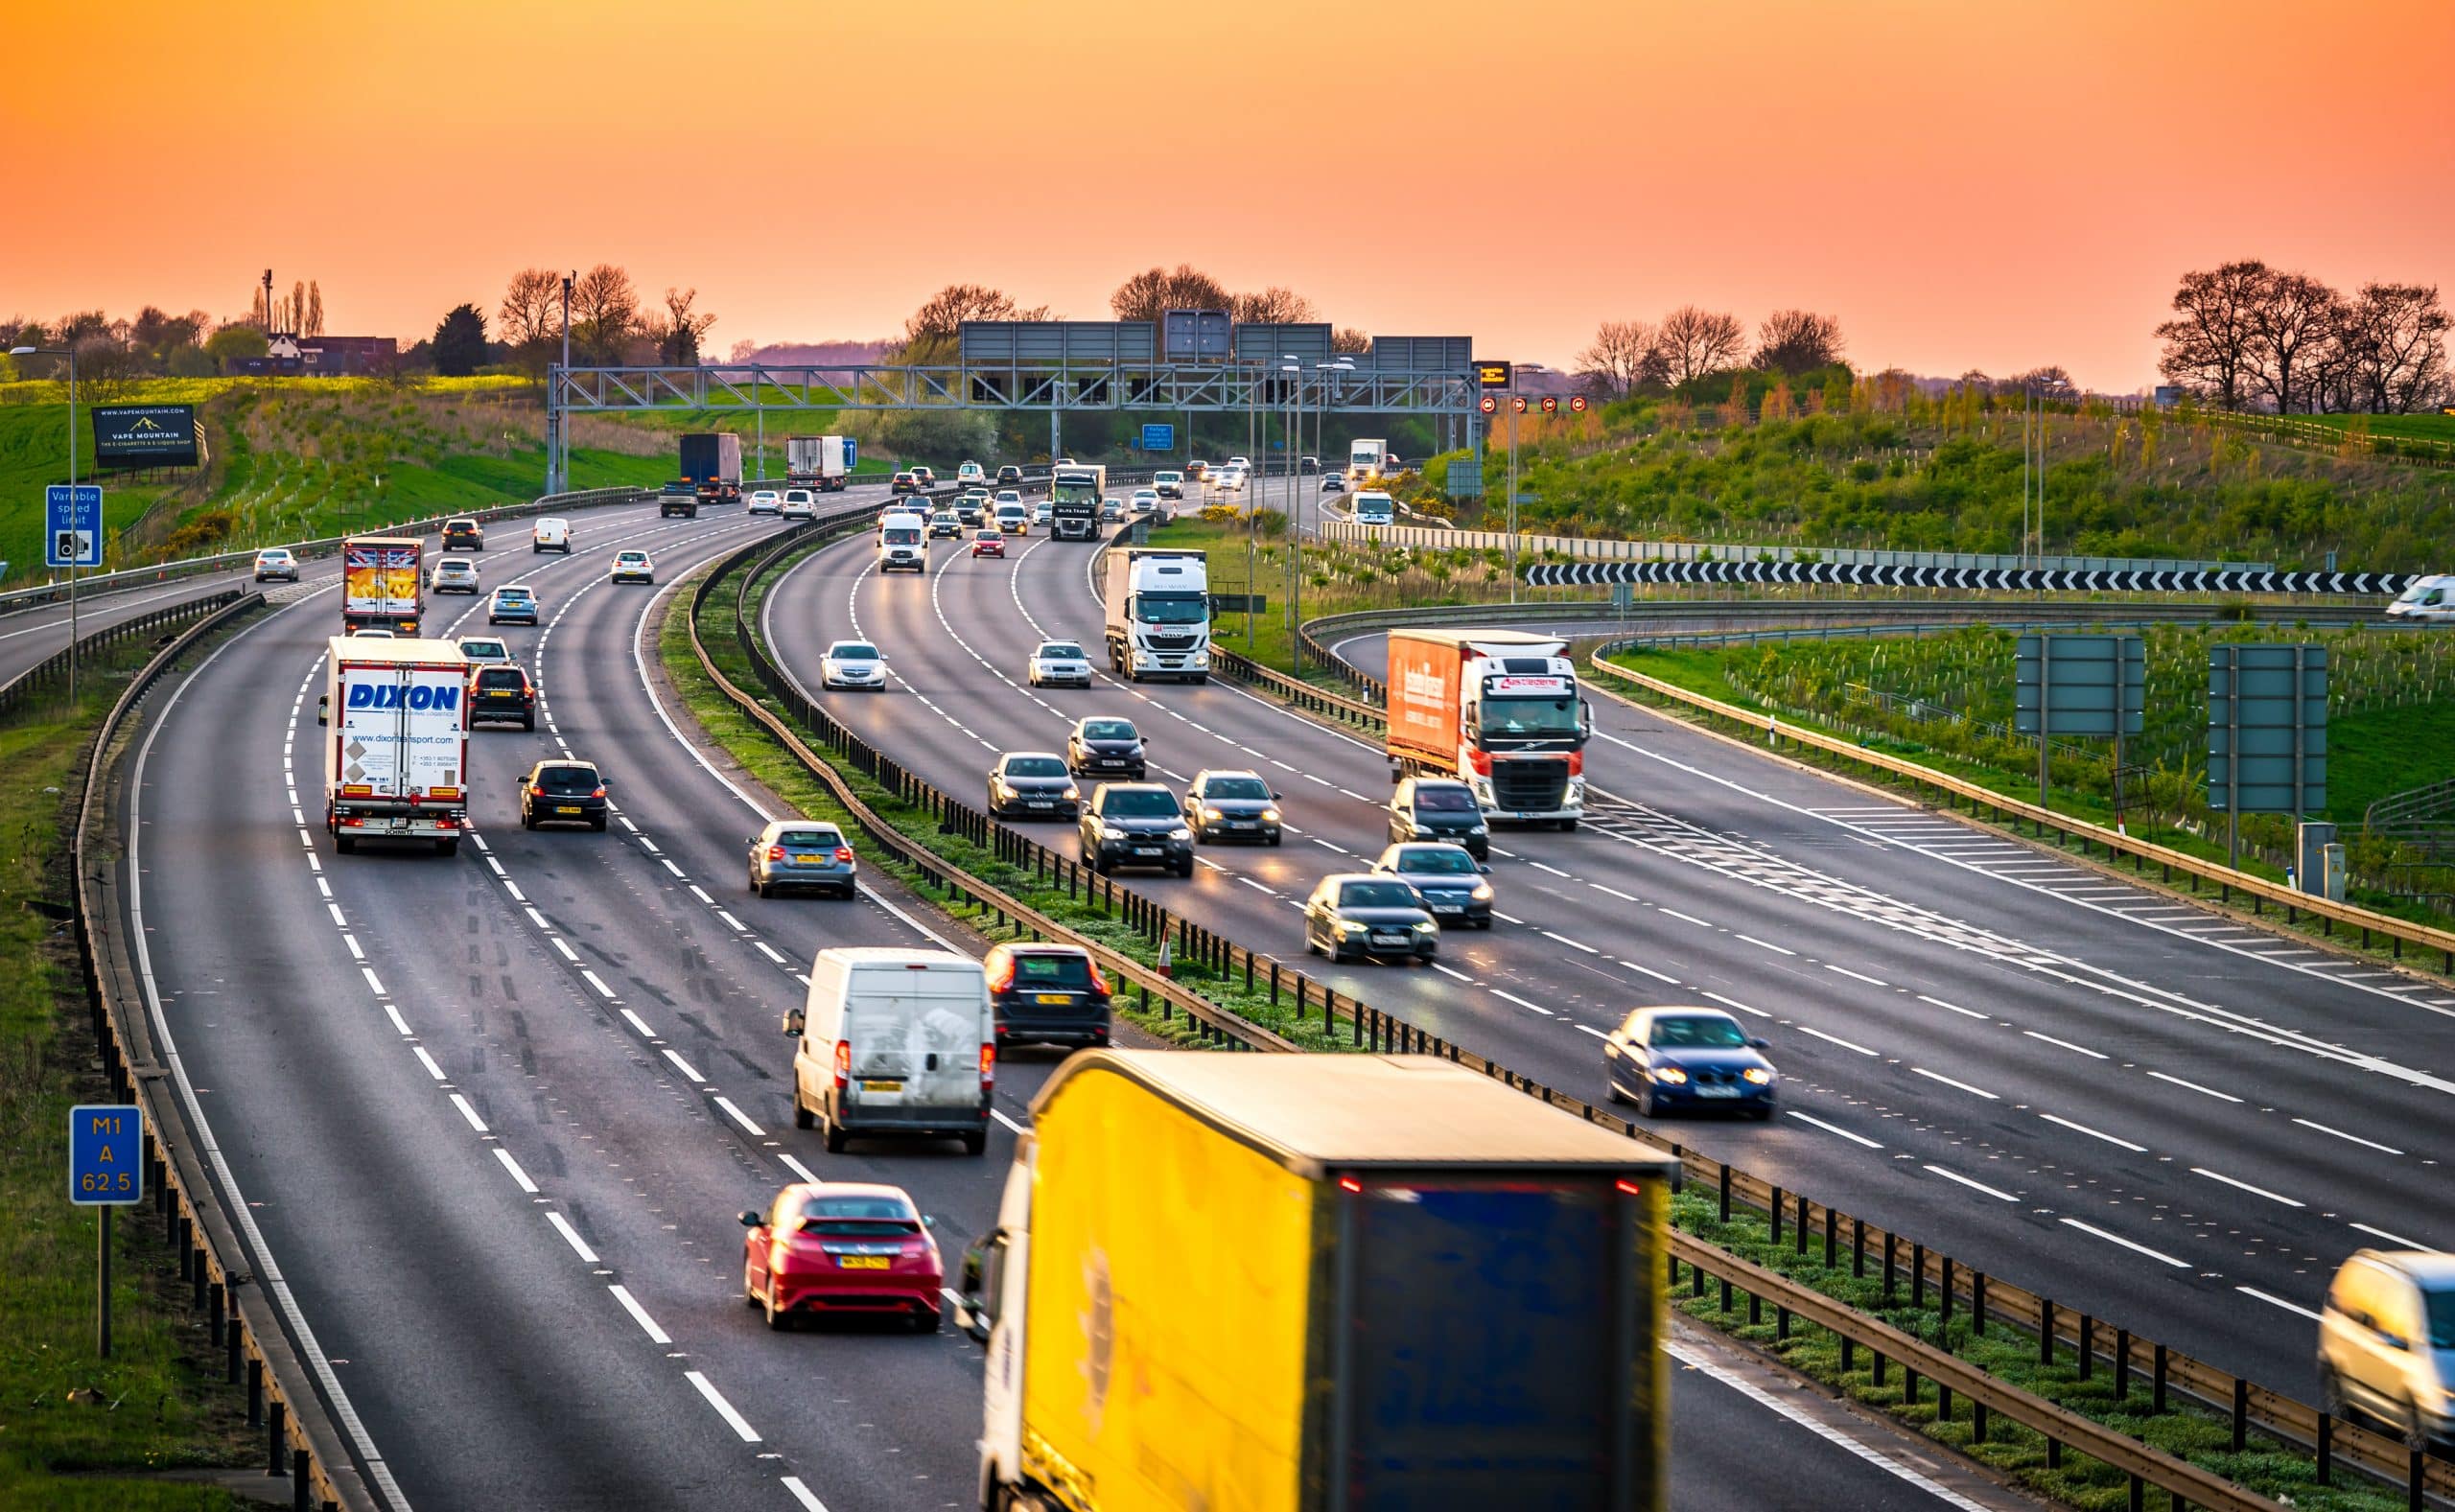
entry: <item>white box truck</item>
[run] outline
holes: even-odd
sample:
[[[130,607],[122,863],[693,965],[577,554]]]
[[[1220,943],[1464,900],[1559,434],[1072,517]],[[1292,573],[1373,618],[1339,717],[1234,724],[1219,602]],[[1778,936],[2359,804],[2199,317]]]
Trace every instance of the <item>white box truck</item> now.
[[[1204,551],[1114,546],[1102,554],[1107,651],[1111,670],[1136,683],[1147,677],[1175,677],[1206,684],[1210,658],[1210,605]]]
[[[1388,457],[1386,439],[1365,438],[1352,440],[1347,474],[1349,482],[1357,484],[1378,480],[1383,474]]]
[[[428,840],[443,855],[456,853],[467,814],[468,661],[455,642],[436,640],[386,640],[347,637],[330,640],[326,658],[326,688],[318,716],[325,730],[325,824],[339,852],[350,853],[362,838]]]
[[[841,491],[848,485],[856,458],[856,444],[852,438],[835,435],[786,437],[786,483],[830,491]]]

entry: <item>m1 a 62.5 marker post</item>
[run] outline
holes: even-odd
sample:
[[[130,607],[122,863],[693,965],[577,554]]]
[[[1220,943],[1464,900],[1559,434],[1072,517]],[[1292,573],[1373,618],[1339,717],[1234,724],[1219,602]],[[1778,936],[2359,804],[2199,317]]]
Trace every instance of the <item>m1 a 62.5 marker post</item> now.
[[[112,1207],[139,1203],[144,1198],[143,1111],[134,1105],[80,1105],[70,1109],[68,1195],[73,1205],[99,1207],[97,1277],[98,1292],[97,1338],[98,1357],[106,1358],[110,1355],[110,1257]]]

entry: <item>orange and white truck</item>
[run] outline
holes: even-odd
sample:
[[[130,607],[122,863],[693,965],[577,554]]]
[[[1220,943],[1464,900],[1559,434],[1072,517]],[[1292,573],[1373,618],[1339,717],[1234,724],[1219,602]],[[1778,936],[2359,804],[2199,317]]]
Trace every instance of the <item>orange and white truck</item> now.
[[[418,634],[423,605],[422,540],[414,537],[349,537],[342,542],[344,631],[351,634],[369,628],[386,629],[400,638]]]
[[[1508,630],[1403,629],[1389,634],[1386,706],[1386,751],[1395,779],[1411,772],[1451,777],[1467,782],[1487,817],[1575,829],[1581,817],[1585,786],[1581,755],[1591,733],[1591,717],[1563,639]]]

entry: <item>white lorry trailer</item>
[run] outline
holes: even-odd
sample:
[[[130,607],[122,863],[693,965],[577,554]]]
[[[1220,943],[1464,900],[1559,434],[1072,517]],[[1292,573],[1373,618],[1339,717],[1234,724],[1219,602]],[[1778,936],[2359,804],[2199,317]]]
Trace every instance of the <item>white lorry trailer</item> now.
[[[362,838],[427,840],[442,854],[456,853],[467,818],[468,661],[455,642],[436,640],[387,640],[349,637],[333,639],[328,645],[321,721],[325,726],[325,825],[339,853],[350,853]]]
[[[856,443],[850,437],[832,435],[819,436],[789,436],[785,439],[787,484],[812,487],[822,491],[841,491],[847,486],[856,460]]]

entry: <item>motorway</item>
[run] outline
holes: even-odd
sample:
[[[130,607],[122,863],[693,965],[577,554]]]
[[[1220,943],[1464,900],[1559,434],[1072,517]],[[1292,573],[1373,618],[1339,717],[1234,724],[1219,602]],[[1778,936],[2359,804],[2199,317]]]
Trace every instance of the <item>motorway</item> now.
[[[1072,719],[1094,712],[1137,718],[1152,744],[1155,776],[1181,784],[1204,767],[1250,767],[1274,779],[1294,832],[1280,850],[1207,848],[1192,880],[1137,876],[1130,883],[1178,911],[1544,1082],[1602,1102],[1600,1038],[1629,1008],[1653,1001],[1723,1005],[1771,1040],[1787,1084],[1786,1115],[1768,1126],[1700,1120],[1669,1125],[1672,1137],[2222,1366],[2311,1400],[2315,1307],[2336,1264],[2354,1247],[2455,1244],[2446,1096],[2455,1090],[2455,997],[2432,983],[2273,936],[2104,872],[1725,742],[1598,694],[1589,821],[1577,834],[1504,830],[1496,855],[1502,923],[1491,934],[1453,936],[1438,971],[1320,965],[1301,952],[1300,901],[1323,872],[1364,867],[1381,848],[1388,775],[1378,749],[1227,684],[1125,686],[1102,675],[1089,693],[1027,690],[1021,663],[1040,636],[1100,640],[1086,547],[1036,537],[1003,563],[941,551],[926,578],[881,582],[856,546],[816,553],[765,600],[769,640],[807,686],[828,640],[858,634],[887,651],[896,686],[885,695],[827,694],[836,716],[934,782],[973,803],[999,751],[1058,749]]]
[[[654,688],[650,608],[690,567],[776,524],[728,514],[685,523],[626,507],[581,515],[570,559],[487,552],[488,581],[527,580],[541,592],[548,622],[504,631],[543,686],[541,729],[474,734],[472,844],[452,859],[402,852],[335,856],[316,824],[320,659],[338,619],[330,572],[315,574],[155,700],[134,756],[124,883],[149,1004],[187,1106],[209,1127],[219,1180],[251,1238],[259,1280],[279,1302],[364,1468],[394,1507],[707,1505],[892,1509],[971,1505],[980,1352],[961,1336],[841,1329],[772,1335],[741,1301],[738,1211],[812,1172],[903,1183],[930,1215],[950,1264],[992,1218],[1016,1130],[1051,1061],[1018,1054],[1003,1066],[989,1158],[912,1149],[828,1156],[788,1120],[788,1043],[778,1030],[814,950],[832,944],[968,943],[888,885],[852,903],[756,899],[739,891],[740,841],[767,809],[724,760],[681,733]],[[1778,1486],[1814,1487],[1812,1505],[1875,1508],[1918,1498],[2003,1505],[2002,1494],[1925,1459],[1835,1407],[1793,1404],[1694,1343],[1682,1346],[1673,1421],[1682,1508],[1783,1505]],[[602,762],[619,812],[608,834],[522,831],[510,779],[535,758],[566,751]],[[665,587],[613,587],[601,574],[613,547],[654,549]],[[430,610],[439,634],[464,615],[448,599]]]

